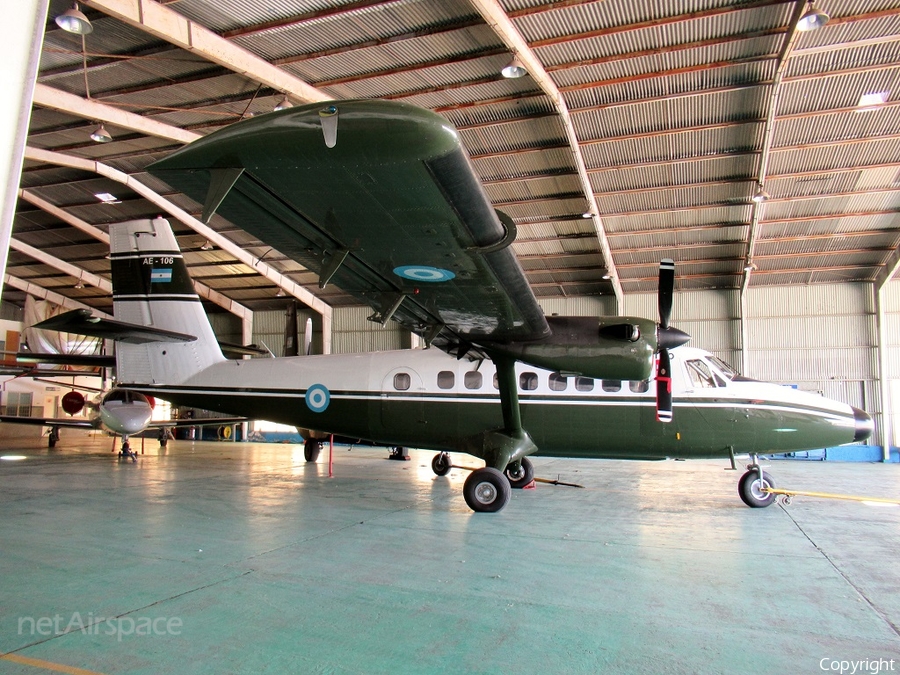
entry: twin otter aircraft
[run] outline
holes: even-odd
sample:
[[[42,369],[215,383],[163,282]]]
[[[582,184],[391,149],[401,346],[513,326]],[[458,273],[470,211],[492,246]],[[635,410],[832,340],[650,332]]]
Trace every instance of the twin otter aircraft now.
[[[633,317],[545,317],[510,246],[517,234],[512,219],[493,209],[451,124],[436,114],[404,104],[382,101],[342,101],[293,108],[241,122],[196,141],[149,168],[150,172],[201,203],[205,222],[217,213],[320,275],[320,287],[332,282],[374,309],[373,322],[397,321],[421,337],[431,349],[226,361],[192,284],[170,225],[160,218],[110,226],[115,323],[81,315],[68,316],[68,331],[122,331],[116,354],[118,386],[183,405],[238,414],[393,445],[436,449],[433,468],[439,476],[450,470],[448,451],[469,453],[486,461],[464,483],[465,502],[475,511],[498,512],[510,500],[510,490],[532,482],[530,455],[635,459],[714,458],[749,453],[754,461],[739,483],[739,494],[750,507],[768,506],[775,498],[763,489],[774,484],[755,459],[758,453],[782,453],[862,441],[872,433],[872,419],[863,411],[815,395],[746,379],[706,352],[681,346],[690,336],[670,326],[675,263],[665,259],[660,266],[659,322]]]

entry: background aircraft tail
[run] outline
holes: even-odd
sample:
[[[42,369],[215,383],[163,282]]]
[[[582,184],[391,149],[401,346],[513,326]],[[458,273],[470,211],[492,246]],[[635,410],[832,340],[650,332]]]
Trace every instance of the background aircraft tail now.
[[[117,341],[117,377],[120,384],[178,384],[215,363],[225,360],[199,298],[195,291],[175,237],[168,222],[162,218],[131,221],[110,225],[112,283],[115,320],[196,336],[196,340],[188,342],[157,341],[140,344]]]

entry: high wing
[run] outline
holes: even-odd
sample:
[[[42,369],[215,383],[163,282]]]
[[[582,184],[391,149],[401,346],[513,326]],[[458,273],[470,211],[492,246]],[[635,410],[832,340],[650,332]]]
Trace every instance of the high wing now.
[[[203,216],[207,222],[216,211],[267,244],[319,274],[321,287],[332,282],[375,310],[374,320],[384,322],[391,318],[439,346],[478,341],[530,341],[547,337],[551,330],[510,246],[516,235],[513,220],[493,209],[451,124],[434,113],[402,103],[372,100],[353,100],[297,107],[235,124],[196,141],[149,167],[149,171],[204,205]]]
[[[99,424],[87,419],[67,418],[31,417],[23,417],[7,415],[0,415],[0,422],[29,425],[35,425],[55,427],[67,427],[89,429],[95,429]]]
[[[155,429],[162,428],[177,428],[197,426],[227,425],[241,423],[249,421],[247,417],[214,417],[212,418],[198,418],[194,419],[188,418],[184,418],[175,420],[157,421],[150,422],[146,427]]]

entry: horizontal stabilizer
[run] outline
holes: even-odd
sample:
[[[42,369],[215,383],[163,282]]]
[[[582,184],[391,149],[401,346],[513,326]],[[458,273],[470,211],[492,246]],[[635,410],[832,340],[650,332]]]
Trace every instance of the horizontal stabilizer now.
[[[133,344],[141,344],[153,342],[192,342],[196,340],[196,336],[134,324],[96,317],[87,309],[78,309],[53,317],[35,325],[34,328],[61,331]]]
[[[253,345],[240,345],[219,341],[219,345],[223,353],[230,357],[239,356],[269,356],[271,352]]]
[[[30,352],[17,352],[16,357],[17,363],[32,364],[45,364],[98,367],[116,367],[115,357],[111,355],[105,355],[93,354],[89,355],[36,353]]]

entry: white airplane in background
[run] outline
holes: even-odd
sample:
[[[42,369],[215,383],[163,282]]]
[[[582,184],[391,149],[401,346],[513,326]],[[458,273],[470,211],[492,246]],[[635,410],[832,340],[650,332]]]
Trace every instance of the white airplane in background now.
[[[46,417],[27,417],[0,415],[0,422],[49,427],[48,446],[53,449],[60,440],[60,428],[104,429],[123,438],[119,456],[130,457],[136,462],[136,455],[131,449],[129,438],[150,429],[159,429],[159,446],[166,447],[168,439],[168,429],[187,426],[202,426],[212,424],[228,424],[246,421],[243,417],[188,419],[165,421],[151,421],[155,402],[153,397],[125,388],[116,387],[95,401],[90,401],[78,391],[72,390],[64,395],[61,402],[63,410],[71,416],[62,418]],[[86,408],[90,411],[88,417],[74,417]]]

